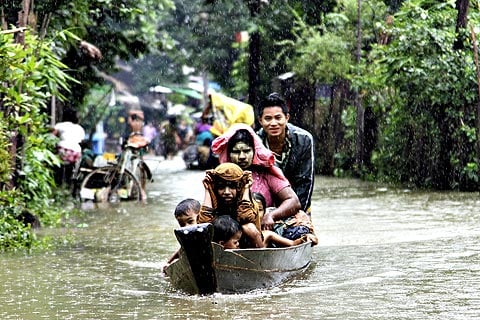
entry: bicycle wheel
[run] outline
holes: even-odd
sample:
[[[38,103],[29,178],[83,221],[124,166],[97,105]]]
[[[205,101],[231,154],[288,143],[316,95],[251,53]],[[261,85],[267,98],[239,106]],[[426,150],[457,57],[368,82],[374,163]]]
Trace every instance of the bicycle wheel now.
[[[81,187],[82,183],[88,174],[92,172],[92,169],[86,168],[78,168],[72,177],[71,181],[70,190],[72,195],[74,199],[81,199],[80,195]]]
[[[145,191],[147,182],[151,182],[152,180],[152,175],[147,165],[142,161],[140,161],[136,163],[135,162],[134,167],[135,169],[132,171],[135,176],[140,183],[141,186]]]
[[[83,180],[80,192],[80,196],[83,201],[92,200],[98,202],[136,201],[142,201],[142,190],[138,181],[130,171],[125,170],[122,176],[120,170],[115,166],[106,166],[93,171]]]

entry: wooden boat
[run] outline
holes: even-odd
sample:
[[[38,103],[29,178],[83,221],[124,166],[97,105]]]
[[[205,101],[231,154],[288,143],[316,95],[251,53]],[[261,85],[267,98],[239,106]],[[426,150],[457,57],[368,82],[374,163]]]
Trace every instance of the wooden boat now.
[[[179,258],[167,267],[165,271],[173,287],[189,294],[211,294],[215,292],[226,293],[242,293],[257,289],[275,287],[293,276],[304,272],[310,264],[313,249],[311,241],[296,246],[280,248],[244,249],[228,249],[224,250],[222,246],[212,242],[213,226],[208,223],[192,226],[176,229],[175,234],[181,246]]]

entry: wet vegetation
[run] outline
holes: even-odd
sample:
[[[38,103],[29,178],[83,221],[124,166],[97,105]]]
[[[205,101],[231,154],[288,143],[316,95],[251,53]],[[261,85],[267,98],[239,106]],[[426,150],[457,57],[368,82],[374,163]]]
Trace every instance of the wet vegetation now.
[[[237,98],[245,97],[254,106],[260,97],[274,90],[280,91],[292,104],[292,122],[310,130],[316,139],[317,158],[316,169],[319,174],[356,177],[424,188],[478,191],[478,179],[480,147],[480,116],[478,59],[476,51],[480,2],[464,0],[434,1],[429,0],[391,1],[362,0],[314,1],[246,1],[114,0],[37,1],[17,0],[0,3],[2,23],[0,38],[0,209],[0,248],[35,247],[39,242],[31,231],[33,224],[58,225],[66,213],[55,200],[60,190],[54,185],[52,171],[59,163],[53,152],[55,143],[48,130],[53,104],[59,112],[66,103],[80,111],[83,122],[92,125],[106,114],[106,94],[113,85],[104,79],[117,71],[117,61],[123,61],[135,70],[133,94],[144,92],[150,86],[165,83],[179,83],[187,79],[181,68],[186,65],[220,84],[225,92]],[[248,31],[248,42],[234,41],[241,31]]]

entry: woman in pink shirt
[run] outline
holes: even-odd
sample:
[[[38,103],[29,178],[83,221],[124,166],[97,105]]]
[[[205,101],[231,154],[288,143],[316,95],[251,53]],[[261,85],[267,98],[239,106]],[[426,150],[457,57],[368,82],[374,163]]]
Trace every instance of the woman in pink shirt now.
[[[251,190],[262,194],[265,198],[267,207],[276,207],[263,216],[262,221],[262,229],[272,230],[275,221],[295,215],[300,208],[300,203],[298,198],[280,169],[274,166],[275,159],[273,153],[265,147],[260,139],[255,133],[251,127],[245,124],[235,124],[230,127],[228,131],[214,140],[212,144],[212,151],[219,156],[220,163],[229,162],[235,163],[244,170],[248,170],[252,171],[253,183]]]

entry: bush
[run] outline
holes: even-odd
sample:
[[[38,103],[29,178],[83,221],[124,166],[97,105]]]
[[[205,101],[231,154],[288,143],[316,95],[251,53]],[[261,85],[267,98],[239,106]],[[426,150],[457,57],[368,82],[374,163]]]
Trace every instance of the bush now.
[[[25,222],[26,216],[35,217],[49,224],[59,223],[59,216],[66,212],[52,206],[54,184],[52,168],[60,163],[54,152],[55,141],[49,133],[47,107],[52,96],[62,99],[61,91],[68,90],[68,84],[72,79],[63,71],[67,68],[51,50],[52,43],[25,32],[25,46],[15,43],[12,34],[0,34],[0,78],[3,82],[0,86],[0,208],[0,251],[22,248],[30,248],[39,244],[30,226]]]

